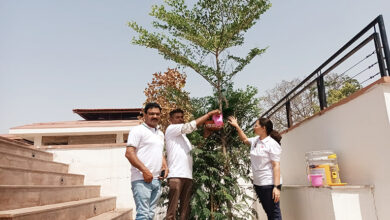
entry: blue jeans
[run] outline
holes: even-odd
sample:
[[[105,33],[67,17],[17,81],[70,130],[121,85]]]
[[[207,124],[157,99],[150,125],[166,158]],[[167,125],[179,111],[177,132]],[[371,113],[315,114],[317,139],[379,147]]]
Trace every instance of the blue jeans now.
[[[161,195],[161,182],[157,179],[153,179],[151,183],[147,183],[143,180],[137,180],[132,182],[132,187],[133,195],[136,207],[136,220],[152,220],[155,214],[155,210],[159,199]]]

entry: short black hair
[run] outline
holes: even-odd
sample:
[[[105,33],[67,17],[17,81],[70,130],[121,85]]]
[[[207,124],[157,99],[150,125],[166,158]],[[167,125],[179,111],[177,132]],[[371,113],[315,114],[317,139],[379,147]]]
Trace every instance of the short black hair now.
[[[152,108],[159,108],[160,112],[161,112],[162,109],[159,104],[158,104],[154,102],[149,102],[151,103],[147,103],[145,106],[144,111],[145,115],[149,109]]]
[[[180,109],[176,109],[174,110],[173,110],[169,113],[170,117],[174,117],[172,116],[177,113],[181,113],[184,114],[184,111]]]

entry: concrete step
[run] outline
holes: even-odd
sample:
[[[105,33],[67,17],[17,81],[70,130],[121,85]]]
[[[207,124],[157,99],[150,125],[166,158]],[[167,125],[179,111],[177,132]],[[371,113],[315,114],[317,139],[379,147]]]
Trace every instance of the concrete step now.
[[[117,210],[110,211],[88,219],[89,220],[132,220],[132,209],[115,209]]]
[[[54,219],[59,220],[82,220],[96,216],[101,214],[115,209],[116,203],[116,197],[98,197],[100,198],[95,198],[76,201],[62,203],[56,204],[17,209],[12,210],[0,211],[0,220],[50,220]]]
[[[28,157],[36,158],[44,160],[52,161],[53,159],[53,154],[44,151],[38,150],[28,146],[29,145],[24,145],[20,143],[14,142],[6,138],[0,137],[0,152],[4,152],[6,153],[18,155]]]
[[[27,169],[13,168],[6,167],[0,166],[0,185],[83,185],[84,181],[84,175],[62,173],[43,171],[36,171]]]
[[[67,173],[69,165],[61,163],[51,161],[43,160],[35,158],[22,156],[1,152],[0,153],[0,166],[7,167],[36,170],[43,171],[47,171],[63,173]]]
[[[100,197],[100,186],[86,186],[82,185],[74,186],[37,186],[15,185],[0,185],[0,211],[14,209],[53,204],[86,199]]]

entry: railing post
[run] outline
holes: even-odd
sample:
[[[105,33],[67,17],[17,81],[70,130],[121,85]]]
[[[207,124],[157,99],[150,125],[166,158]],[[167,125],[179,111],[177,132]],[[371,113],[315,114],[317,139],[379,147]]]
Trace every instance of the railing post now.
[[[387,68],[387,72],[386,75],[389,76],[390,60],[390,54],[389,45],[387,37],[384,23],[382,14],[381,16],[380,14],[378,17],[378,24],[381,37],[385,59]]]
[[[293,124],[292,117],[291,106],[290,101],[289,99],[286,103],[286,109],[287,123],[289,129]]]
[[[381,77],[388,76],[388,72],[387,74],[386,69],[382,52],[380,40],[378,33],[374,33],[374,42],[377,56],[379,69],[381,74]]]
[[[389,45],[382,15],[380,15],[357,34],[342,47],[295,87],[287,94],[263,114],[260,117],[271,116],[285,105],[286,105],[286,110],[288,126],[292,126],[291,107],[289,98],[293,99],[295,97],[300,94],[306,89],[311,87],[315,80],[309,81],[341,54],[361,37],[378,24],[380,35],[371,35],[336,62],[327,70],[315,79],[317,84],[318,97],[321,111],[327,107],[326,89],[324,82],[324,76],[334,68],[374,38],[379,68],[382,76],[390,76],[390,54]]]
[[[320,107],[321,110],[325,109],[327,106],[326,96],[323,76],[322,74],[316,79],[317,85],[318,95]]]

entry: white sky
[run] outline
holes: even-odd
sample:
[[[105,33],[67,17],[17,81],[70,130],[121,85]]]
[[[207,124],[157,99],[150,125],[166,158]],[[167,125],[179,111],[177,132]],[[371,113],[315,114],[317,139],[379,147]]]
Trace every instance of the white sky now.
[[[164,72],[168,67],[175,68],[176,64],[166,61],[154,50],[130,44],[130,39],[135,33],[127,26],[127,22],[133,20],[144,26],[150,25],[151,18],[148,13],[152,4],[162,1],[122,0],[113,1],[91,0],[76,1],[28,0],[0,0],[0,133],[8,133],[8,128],[31,123],[76,120],[82,119],[71,111],[76,108],[140,108],[145,98],[143,91],[155,72]],[[388,36],[390,35],[390,0],[331,0],[323,1],[303,0],[287,1],[275,0],[272,7],[262,16],[260,21],[246,34],[246,45],[235,52],[245,55],[251,47],[270,47],[265,54],[254,59],[251,64],[234,78],[235,86],[241,88],[250,85],[259,88],[259,96],[282,80],[307,76],[377,16],[383,14]],[[187,69],[188,79],[186,89],[194,97],[210,95],[212,89],[202,78]]]

